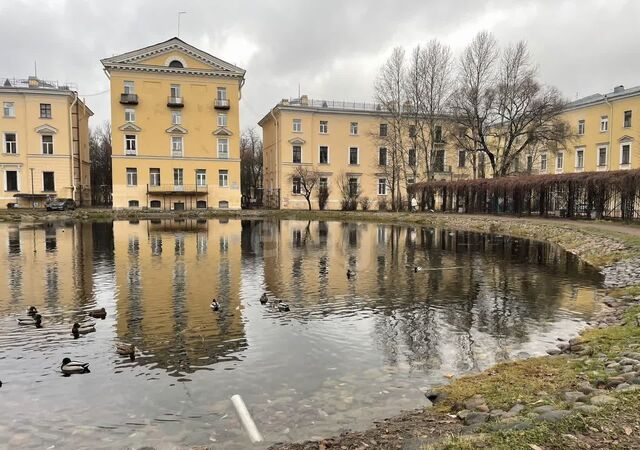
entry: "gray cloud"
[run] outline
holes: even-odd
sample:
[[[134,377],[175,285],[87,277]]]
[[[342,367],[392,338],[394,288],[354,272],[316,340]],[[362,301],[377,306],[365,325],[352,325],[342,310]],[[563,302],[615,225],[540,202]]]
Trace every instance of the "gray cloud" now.
[[[99,59],[162,41],[176,35],[176,11],[189,11],[182,19],[181,39],[248,70],[241,106],[243,127],[251,126],[281,98],[297,95],[298,87],[312,97],[361,101],[370,101],[376,70],[395,45],[409,48],[435,38],[446,41],[458,52],[478,30],[489,29],[503,43],[526,39],[545,82],[555,85],[569,98],[607,91],[617,84],[639,85],[640,61],[635,33],[640,12],[640,2],[629,0],[585,0],[495,1],[463,0],[436,1],[426,0],[330,0],[320,1],[288,0],[240,0],[233,2],[206,1],[130,0],[94,1],[72,0],[0,0],[0,56],[3,62],[0,76],[25,77],[33,73],[36,60],[39,76],[45,79],[77,82],[80,91],[96,114],[94,124],[109,118],[108,94],[92,95],[106,91],[108,84]]]

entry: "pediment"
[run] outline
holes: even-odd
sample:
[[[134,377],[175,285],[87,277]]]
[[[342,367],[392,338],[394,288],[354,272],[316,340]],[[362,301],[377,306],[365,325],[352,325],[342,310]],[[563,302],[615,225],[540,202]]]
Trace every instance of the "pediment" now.
[[[141,128],[135,124],[130,122],[128,122],[118,128],[120,131],[131,132],[140,132]]]
[[[224,127],[220,127],[214,131],[213,134],[217,136],[232,136],[233,134],[230,130]]]
[[[629,142],[634,140],[633,136],[625,135],[618,139],[619,142]]]
[[[50,125],[46,124],[45,124],[35,128],[35,131],[40,134],[50,135],[51,134],[55,134],[59,131],[56,128]]]
[[[290,144],[297,145],[302,145],[306,143],[307,142],[303,139],[298,137],[294,138],[293,138],[288,141]]]
[[[183,127],[179,125],[175,125],[165,130],[167,133],[176,134],[187,134],[188,132],[188,130]]]

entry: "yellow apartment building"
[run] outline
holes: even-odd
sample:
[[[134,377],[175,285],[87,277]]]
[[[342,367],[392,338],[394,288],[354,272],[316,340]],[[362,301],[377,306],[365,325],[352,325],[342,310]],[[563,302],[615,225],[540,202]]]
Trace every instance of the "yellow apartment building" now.
[[[2,141],[2,150],[0,154],[0,176],[2,180],[0,195],[0,207],[43,207],[46,199],[54,197],[74,199],[78,205],[91,205],[89,134],[88,122],[93,113],[79,97],[73,85],[41,80],[33,76],[27,79],[5,79],[0,86],[0,137]]]
[[[346,177],[350,186],[357,186],[362,196],[370,199],[372,208],[376,209],[384,204],[390,207],[391,201],[387,167],[391,157],[384,139],[389,131],[385,113],[375,104],[314,100],[302,95],[299,99],[282,100],[258,122],[263,130],[264,156],[263,175],[264,199],[267,206],[288,209],[306,209],[307,205],[299,183],[292,175],[299,165],[320,172],[320,184],[328,186],[330,194],[325,209],[341,209],[341,195],[338,183],[339,177]],[[435,179],[455,179],[468,176],[468,168],[458,164],[458,152],[441,138],[436,139],[437,143],[434,171]],[[422,180],[423,170],[417,169],[417,178],[403,177],[401,187],[404,198],[407,184]],[[312,196],[312,208],[318,209],[318,200],[315,192]],[[444,124],[436,127],[436,134],[442,136]]]
[[[240,139],[239,106],[245,71],[192,46],[177,38],[173,38],[164,42],[101,60],[111,85],[113,208],[145,208],[167,210],[177,210],[201,208],[240,208],[240,166],[239,143]]]

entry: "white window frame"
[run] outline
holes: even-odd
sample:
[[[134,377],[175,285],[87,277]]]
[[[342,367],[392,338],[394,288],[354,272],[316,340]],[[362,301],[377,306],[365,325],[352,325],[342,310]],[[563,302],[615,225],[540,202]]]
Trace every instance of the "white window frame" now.
[[[175,110],[171,111],[171,121],[172,125],[181,125],[182,123],[182,118],[181,111],[180,111]]]
[[[540,170],[542,173],[546,173],[548,170],[548,154],[546,153],[542,153],[540,156]]]
[[[555,162],[555,167],[556,173],[560,173],[564,171],[564,164],[565,160],[564,156],[564,151],[558,151],[556,155]]]
[[[223,188],[227,188],[228,186],[229,177],[229,173],[228,169],[219,169],[218,172],[218,178],[219,184],[218,182],[218,187]]]
[[[294,144],[291,148],[292,154],[292,158],[291,160],[292,164],[302,164],[303,162],[303,150],[302,145],[298,144]],[[294,162],[294,156],[296,147],[300,149],[300,161],[296,162],[295,160]]]
[[[3,133],[3,143],[2,154],[5,155],[18,155],[19,153],[18,138],[18,132],[7,131]],[[6,135],[8,134],[12,134],[15,136],[15,140],[14,145],[15,152],[7,152],[7,139]]]
[[[386,178],[378,178],[378,191],[377,195],[382,196],[386,196],[387,194],[387,182]]]
[[[292,119],[292,132],[298,133],[302,132],[302,119],[301,119],[296,118]]]
[[[575,167],[575,169],[579,170],[583,170],[584,169],[584,165],[585,159],[584,161],[585,152],[585,148],[583,147],[579,147],[581,148],[576,148]],[[579,158],[579,155],[581,155],[581,158]],[[581,159],[581,164],[579,164],[579,163]]]
[[[350,135],[353,136],[357,136],[358,134],[358,122],[350,122]]]
[[[138,149],[137,140],[138,136],[135,134],[125,134],[124,137],[124,152],[125,156],[136,156],[137,154],[137,147]],[[134,147],[132,148],[129,146],[129,142],[133,142]],[[132,140],[127,137],[132,136],[135,138]]]
[[[328,120],[323,120],[319,121],[319,133],[322,134],[328,134]]]
[[[161,169],[159,168],[150,168],[149,171],[149,182],[150,186],[160,186],[161,180]],[[151,172],[154,171],[157,170],[157,172]],[[156,178],[156,174],[157,176],[157,181]]]
[[[5,169],[3,178],[4,186],[4,191],[7,192],[20,192],[21,184],[21,180],[20,171],[16,169],[12,170],[6,170]],[[16,172],[16,184],[17,189],[14,191],[7,191],[8,186],[7,179],[7,174],[10,172]]]
[[[601,116],[600,121],[600,132],[607,132],[608,130],[608,116]]]
[[[182,168],[174,168],[173,171],[173,186],[184,186],[184,169]],[[176,181],[180,181],[177,184]],[[178,177],[175,175],[179,175]]]
[[[219,100],[228,100],[226,87],[217,87],[216,94],[216,98]]]
[[[300,177],[292,177],[291,181],[292,183],[292,194],[295,195],[302,195],[303,188],[302,187],[302,181]],[[296,184],[298,187],[298,192],[296,192],[296,188],[295,190]],[[296,180],[298,180],[297,184]]]
[[[596,157],[596,162],[597,170],[606,170],[609,166],[609,149],[608,145],[599,145],[597,146]],[[600,152],[601,148],[605,150],[605,163],[604,165],[600,165]]]
[[[170,138],[170,149],[172,157],[184,157],[185,152],[184,143],[184,137],[180,135],[177,136],[173,134]],[[179,146],[180,153],[179,156],[177,150]],[[180,145],[175,145],[178,144]]]
[[[632,150],[632,146],[631,142],[627,141],[620,143],[620,166],[625,168],[629,168],[631,166]],[[629,149],[629,156],[628,161],[627,163],[623,163],[623,147],[628,145]]]
[[[323,176],[324,177],[319,177],[318,186],[319,189],[326,188],[330,187],[329,186],[329,177]]]
[[[41,135],[41,151],[43,155],[53,155],[55,151],[55,138],[53,134],[45,134]],[[45,137],[49,137],[51,138],[51,142],[49,143],[45,143],[44,139]],[[47,144],[46,147],[47,147],[47,151],[45,153],[45,144]]]
[[[227,127],[228,125],[228,115],[225,113],[218,113],[217,118],[217,123],[218,127]]]
[[[585,120],[582,119],[578,121],[578,130],[577,134],[579,135],[583,135],[585,134],[586,126]]]
[[[633,110],[627,110],[623,111],[623,128],[631,128],[633,123]],[[625,121],[626,117],[625,116],[627,112],[630,113],[629,122],[628,126]]]
[[[138,184],[138,173],[137,168],[125,168],[127,187],[136,187]],[[132,183],[134,174],[135,176],[135,183]]]
[[[318,148],[318,164],[330,164],[331,160],[330,159],[330,147],[327,145],[319,145]],[[321,148],[324,147],[327,149],[327,159],[326,163],[321,162]]]
[[[175,98],[180,98],[181,96],[181,85],[179,84],[171,84],[170,87],[170,97]]]
[[[123,84],[123,93],[126,94],[135,94],[135,82],[133,81],[125,80]]]
[[[130,108],[126,108],[125,111],[125,122],[134,123],[135,123],[136,119],[135,115],[136,117],[135,109]]]
[[[347,164],[351,166],[354,165],[359,165],[360,163],[360,156],[359,147],[351,146],[349,148],[348,146],[347,159]],[[351,151],[352,149],[356,149],[357,162],[354,164],[351,163]]]
[[[388,148],[383,146],[379,147],[378,148],[378,152],[377,165],[382,167],[386,167],[388,164]],[[380,153],[383,148],[385,151],[385,163],[384,165],[380,164],[380,157],[381,153]]]
[[[229,159],[229,139],[227,138],[218,138],[217,141],[217,157],[220,159]],[[221,152],[221,148],[226,148],[226,156],[223,155],[225,155],[225,151]]]
[[[3,117],[6,118],[15,118],[16,116],[15,106],[15,102],[3,102]]]
[[[196,186],[199,187],[203,187],[207,186],[207,176],[206,169],[196,169]]]

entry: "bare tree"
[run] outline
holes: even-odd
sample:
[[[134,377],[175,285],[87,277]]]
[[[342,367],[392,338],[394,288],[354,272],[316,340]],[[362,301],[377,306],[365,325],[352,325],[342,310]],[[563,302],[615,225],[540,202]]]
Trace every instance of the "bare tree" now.
[[[521,155],[540,145],[551,148],[569,138],[569,127],[559,118],[565,104],[556,88],[543,86],[537,79],[537,71],[531,60],[526,43],[520,42],[501,51],[492,35],[487,32],[480,32],[461,55],[456,91],[452,98],[451,108],[453,121],[458,130],[454,135],[458,144],[470,154],[481,153],[488,159],[494,178],[511,174]],[[474,164],[482,158],[473,157]]]
[[[112,159],[111,126],[109,121],[105,121],[100,125],[90,130],[89,141],[89,146],[91,165],[91,178],[92,204],[104,206],[111,204],[112,182]]]
[[[349,177],[346,173],[342,172],[338,176],[336,180],[341,196],[341,210],[356,210],[357,208],[358,202],[362,192],[359,184],[357,178]]]
[[[241,191],[243,196],[248,199],[257,197],[259,191],[262,187],[263,159],[263,144],[261,138],[254,128],[249,128],[244,130],[241,136],[240,141],[241,175]]]
[[[310,199],[313,192],[319,182],[320,176],[319,172],[315,169],[307,166],[298,165],[290,175],[289,179],[294,185],[299,182],[300,192],[305,198],[308,204],[308,210],[312,209],[311,201]]]

